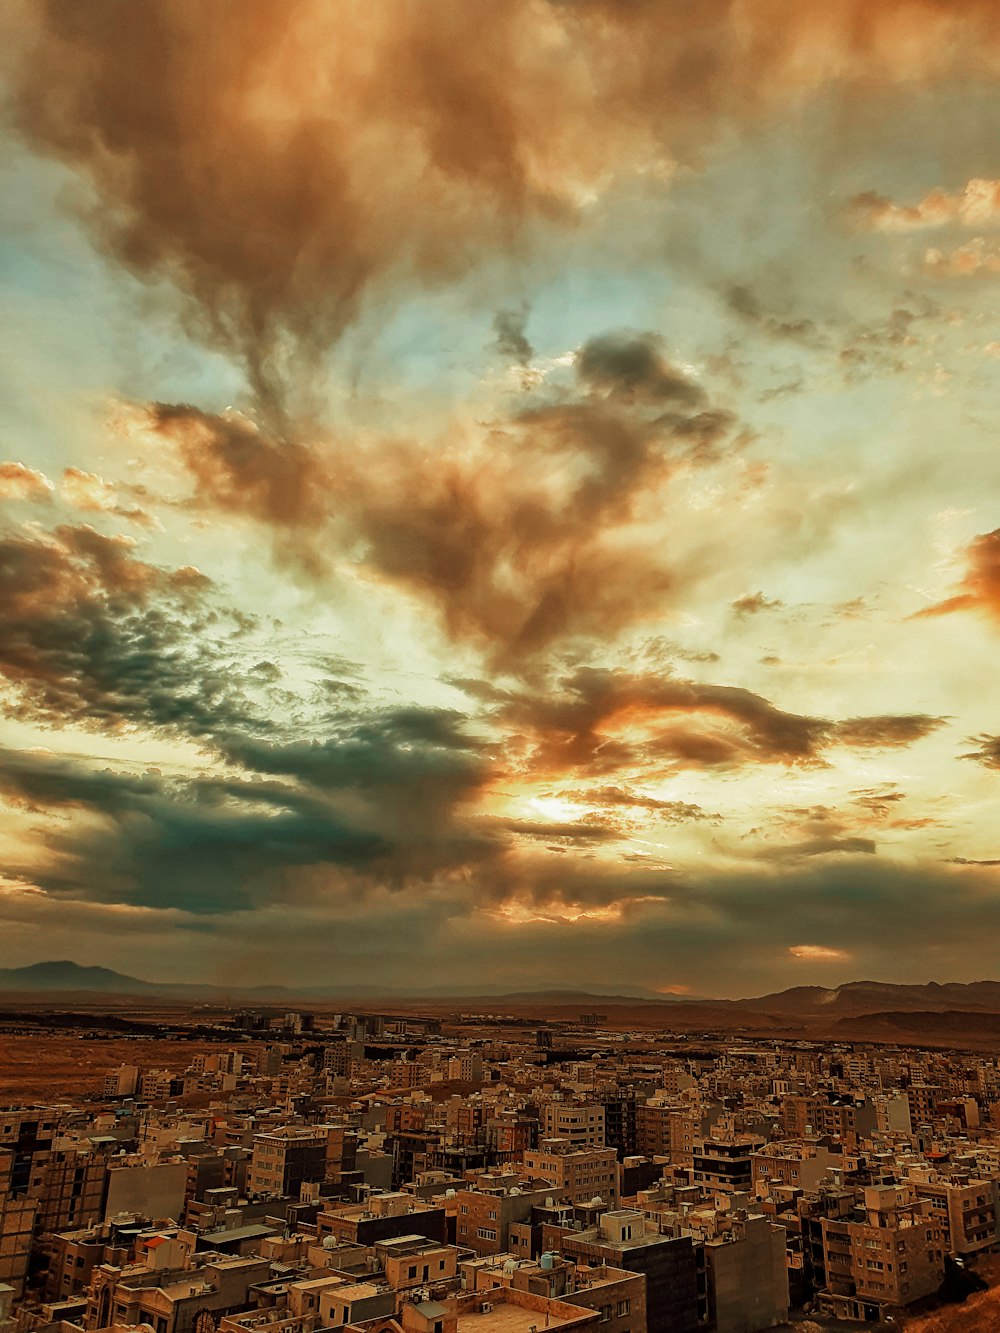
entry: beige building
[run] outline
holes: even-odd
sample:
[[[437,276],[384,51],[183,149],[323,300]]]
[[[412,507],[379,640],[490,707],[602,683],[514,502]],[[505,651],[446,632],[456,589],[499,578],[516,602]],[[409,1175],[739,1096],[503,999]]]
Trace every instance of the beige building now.
[[[534,1204],[543,1203],[553,1192],[548,1187],[538,1190],[525,1189],[512,1185],[494,1188],[460,1189],[455,1196],[456,1242],[461,1247],[466,1247],[479,1255],[494,1255],[508,1250],[511,1246],[510,1225],[528,1220]]]
[[[917,1197],[928,1201],[931,1206],[931,1216],[941,1228],[947,1249],[954,1255],[966,1255],[990,1248],[998,1243],[997,1187],[995,1182],[980,1179],[961,1182],[943,1180],[931,1182],[916,1181],[915,1186]]]
[[[822,1219],[823,1250],[828,1292],[832,1297],[856,1298],[886,1305],[906,1305],[936,1291],[944,1278],[944,1240],[940,1223],[933,1218],[930,1201],[917,1198],[909,1186],[875,1186],[864,1189],[864,1220]]]
[[[306,1127],[285,1127],[254,1135],[253,1152],[247,1175],[247,1191],[251,1196],[300,1198],[303,1183],[319,1183],[336,1179],[343,1167],[345,1155],[345,1130],[342,1126],[322,1125]]]
[[[667,1158],[672,1165],[691,1166],[697,1129],[696,1117],[693,1112],[659,1100],[652,1100],[636,1106],[636,1152],[646,1156]]]
[[[583,1203],[599,1197],[605,1203],[617,1208],[620,1198],[620,1169],[615,1150],[611,1148],[572,1149],[561,1143],[543,1141],[538,1150],[524,1152],[524,1167],[528,1173],[549,1183],[554,1194],[570,1203]]]
[[[573,1149],[605,1147],[605,1110],[603,1106],[590,1103],[586,1104],[551,1102],[544,1108],[543,1133],[546,1138],[566,1140]]]
[[[84,1323],[86,1330],[104,1329],[112,1325],[149,1324],[155,1333],[190,1333],[203,1310],[216,1316],[246,1307],[250,1285],[267,1279],[271,1267],[265,1258],[217,1258],[197,1269],[157,1269],[142,1267],[124,1269],[105,1264],[94,1271]]]

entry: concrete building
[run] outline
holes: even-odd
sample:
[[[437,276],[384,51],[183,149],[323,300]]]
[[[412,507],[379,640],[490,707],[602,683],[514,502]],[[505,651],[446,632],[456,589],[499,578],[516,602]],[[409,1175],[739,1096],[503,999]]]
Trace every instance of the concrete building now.
[[[526,1172],[550,1184],[553,1192],[569,1202],[580,1203],[599,1197],[605,1203],[617,1207],[620,1197],[620,1169],[616,1151],[612,1148],[573,1149],[563,1141],[543,1141],[538,1149],[525,1152],[523,1161]]]
[[[566,1140],[573,1149],[605,1147],[605,1109],[602,1105],[573,1103],[551,1102],[544,1108],[543,1131],[545,1138]]]
[[[694,1333],[698,1325],[698,1279],[695,1251],[691,1236],[668,1236],[647,1230],[644,1215],[634,1209],[605,1212],[596,1227],[581,1232],[549,1227],[543,1228],[545,1246],[580,1264],[609,1266],[645,1276],[646,1282],[646,1312],[648,1333]]]
[[[319,1184],[336,1179],[342,1172],[353,1168],[352,1151],[354,1141],[343,1126],[322,1125],[306,1127],[285,1127],[253,1135],[253,1153],[247,1174],[247,1190],[251,1196],[300,1198],[303,1184]]]
[[[458,1190],[455,1197],[456,1223],[455,1238],[458,1245],[466,1247],[479,1255],[494,1255],[511,1249],[510,1229],[513,1224],[526,1222],[531,1215],[533,1207],[551,1195],[552,1191],[549,1187],[533,1190],[513,1185],[501,1185],[491,1188],[485,1182],[481,1187]]]
[[[979,1180],[961,1181],[941,1180],[913,1182],[917,1197],[928,1201],[931,1206],[931,1216],[941,1229],[947,1250],[952,1254],[962,1256],[993,1248],[1000,1240],[997,1210],[998,1180]]]
[[[95,1270],[88,1298],[84,1327],[88,1330],[104,1329],[112,1325],[150,1324],[155,1333],[191,1333],[198,1315],[205,1311],[216,1316],[247,1307],[249,1287],[269,1277],[270,1264],[264,1258],[217,1258],[198,1268],[153,1269],[144,1267],[125,1269],[105,1265]]]
[[[721,1191],[727,1193],[742,1193],[751,1191],[753,1180],[753,1157],[764,1145],[763,1140],[749,1135],[737,1135],[724,1139],[704,1139],[696,1144],[693,1155],[693,1181],[707,1191]]]
[[[707,1321],[715,1333],[755,1333],[784,1323],[788,1316],[789,1294],[785,1231],[768,1217],[739,1214],[723,1232],[705,1239],[698,1248],[704,1265]]]
[[[826,1304],[831,1310],[850,1312],[860,1303],[880,1313],[892,1305],[907,1305],[938,1290],[944,1275],[944,1241],[940,1224],[933,1218],[930,1201],[918,1198],[908,1186],[874,1186],[863,1189],[863,1209],[855,1220],[822,1218],[822,1228],[826,1285]]]

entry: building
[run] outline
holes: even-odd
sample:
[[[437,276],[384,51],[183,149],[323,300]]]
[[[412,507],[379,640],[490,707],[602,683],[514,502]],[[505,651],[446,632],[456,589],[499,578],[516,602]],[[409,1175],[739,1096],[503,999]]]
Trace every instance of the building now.
[[[876,1318],[890,1305],[907,1305],[938,1290],[944,1275],[944,1242],[940,1223],[934,1219],[930,1200],[917,1198],[909,1186],[874,1186],[863,1189],[863,1207],[853,1219],[821,1219],[826,1283],[825,1306],[834,1312],[862,1307],[876,1311]]]
[[[615,1149],[606,1147],[574,1149],[564,1142],[543,1140],[538,1149],[524,1152],[524,1168],[531,1176],[548,1182],[552,1187],[552,1192],[571,1203],[582,1203],[598,1197],[605,1203],[617,1207],[620,1196],[620,1169]]]
[[[720,1191],[731,1194],[748,1192],[752,1189],[753,1175],[753,1155],[764,1146],[764,1141],[749,1135],[738,1135],[718,1140],[710,1139],[698,1141],[693,1153],[693,1181],[707,1191]]]
[[[543,1122],[544,1138],[566,1140],[573,1149],[605,1147],[605,1109],[603,1105],[553,1102],[545,1106]]]
[[[644,1215],[634,1210],[604,1212],[597,1226],[581,1232],[545,1227],[546,1248],[554,1248],[564,1257],[580,1264],[603,1265],[643,1275],[646,1280],[646,1312],[648,1333],[694,1333],[698,1326],[698,1276],[694,1245],[691,1236],[668,1236],[647,1230]]]

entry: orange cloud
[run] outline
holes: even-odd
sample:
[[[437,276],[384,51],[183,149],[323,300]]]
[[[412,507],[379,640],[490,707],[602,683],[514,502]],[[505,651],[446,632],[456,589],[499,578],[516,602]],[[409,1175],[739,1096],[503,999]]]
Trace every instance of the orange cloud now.
[[[914,618],[926,618],[963,610],[982,610],[995,619],[1000,619],[1000,528],[989,533],[976,537],[967,549],[967,570],[957,594],[917,613]]]
[[[852,220],[861,229],[894,232],[931,228],[951,223],[978,227],[1000,220],[1000,181],[985,179],[972,179],[961,192],[951,194],[936,188],[916,205],[899,205],[880,195],[871,192],[858,195],[851,203]]]
[[[993,0],[838,0],[819,6],[776,0],[709,0],[695,7],[677,0],[577,0],[573,3],[402,0],[398,3],[248,0],[208,14],[197,0],[21,3],[8,16],[13,110],[17,124],[32,146],[67,162],[90,180],[99,200],[85,215],[103,249],[142,278],[168,279],[180,297],[184,320],[208,340],[242,359],[259,400],[276,408],[380,287],[449,282],[483,250],[513,249],[537,226],[567,226],[622,173],[662,179],[677,156],[693,159],[721,123],[771,110],[825,84],[849,85],[855,97],[900,84],[995,71],[1000,65],[1000,14]]]
[[[791,956],[801,961],[813,961],[818,962],[847,960],[851,955],[846,951],[828,946],[803,944],[805,945],[790,946],[788,952]]]
[[[53,486],[51,482],[41,473],[19,462],[0,462],[0,500],[27,501],[49,501],[52,497]]]

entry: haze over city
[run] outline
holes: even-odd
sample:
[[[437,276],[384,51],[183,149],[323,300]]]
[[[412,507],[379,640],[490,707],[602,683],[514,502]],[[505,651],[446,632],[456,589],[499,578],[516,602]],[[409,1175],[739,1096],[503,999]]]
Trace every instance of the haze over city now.
[[[0,265],[5,293],[0,391],[0,926],[5,968],[64,958],[146,979],[224,985],[631,989],[682,996],[743,997],[803,984],[967,982],[996,976],[1000,716],[992,689],[1000,628],[1000,501],[996,484],[1000,13],[991,0],[663,4],[583,0],[389,4],[58,1],[8,4],[1,20],[7,139],[0,196]]]

